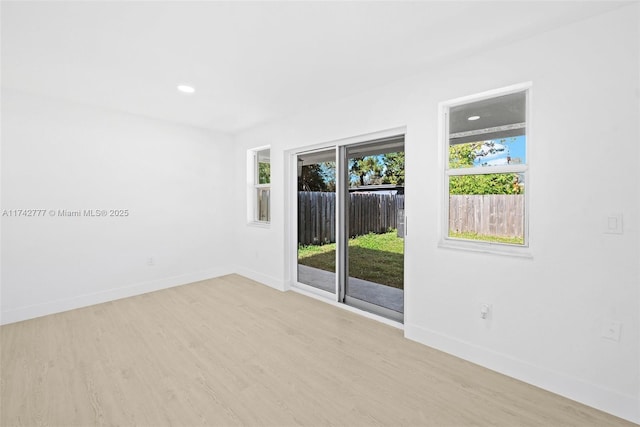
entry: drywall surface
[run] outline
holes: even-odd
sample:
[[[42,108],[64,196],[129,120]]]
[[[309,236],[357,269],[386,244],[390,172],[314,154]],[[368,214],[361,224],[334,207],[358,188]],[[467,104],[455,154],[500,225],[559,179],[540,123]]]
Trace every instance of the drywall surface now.
[[[230,137],[198,129],[4,89],[2,99],[2,321],[6,323],[190,282],[230,272],[231,253],[226,246],[230,240],[228,199],[230,192],[228,178],[231,168],[223,159],[230,146]],[[27,216],[18,210],[36,210]]]
[[[246,148],[271,144],[272,153],[272,221],[269,228],[259,228],[246,224],[246,170],[235,171],[236,241],[241,249],[237,263],[240,272],[286,290],[295,278],[290,273],[295,251],[287,244],[292,227],[286,222],[295,206],[289,195],[296,174],[290,173],[290,152],[406,125],[406,214],[408,218],[405,278],[405,336],[622,417],[640,423],[640,392],[639,197],[639,87],[638,4],[632,5],[521,41],[472,55],[407,79],[236,135],[235,164],[245,164]],[[440,248],[443,196],[442,149],[439,137],[439,102],[525,82],[532,82],[529,145],[530,178],[526,184],[530,199],[530,259]],[[614,212],[623,215],[623,234],[605,234],[607,217]],[[620,341],[603,338],[603,329],[610,319],[622,323]],[[492,319],[483,321],[479,315],[480,301],[493,304]]]

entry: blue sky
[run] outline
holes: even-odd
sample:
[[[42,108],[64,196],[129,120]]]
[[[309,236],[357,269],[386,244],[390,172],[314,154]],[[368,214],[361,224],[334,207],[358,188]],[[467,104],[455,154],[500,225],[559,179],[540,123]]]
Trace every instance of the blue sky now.
[[[474,161],[474,167],[504,165],[508,164],[508,156],[511,160],[511,164],[518,163],[526,164],[526,135],[509,138],[485,141],[477,153],[477,157]]]

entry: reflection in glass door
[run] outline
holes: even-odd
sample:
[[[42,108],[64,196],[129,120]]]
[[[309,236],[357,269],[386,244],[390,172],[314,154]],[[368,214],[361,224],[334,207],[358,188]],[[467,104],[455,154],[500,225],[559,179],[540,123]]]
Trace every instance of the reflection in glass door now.
[[[298,216],[297,282],[335,294],[336,290],[336,179],[336,159],[335,148],[297,155],[297,194]]]
[[[400,136],[341,148],[342,182],[340,197],[344,200],[344,216],[340,216],[344,232],[339,245],[344,255],[344,271],[340,279],[341,299],[347,304],[402,322],[404,305],[404,137]]]

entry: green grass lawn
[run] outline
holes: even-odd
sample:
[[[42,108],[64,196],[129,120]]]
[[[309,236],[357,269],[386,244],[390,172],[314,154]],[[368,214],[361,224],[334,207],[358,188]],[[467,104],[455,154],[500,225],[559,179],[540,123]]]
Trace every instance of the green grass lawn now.
[[[501,236],[481,235],[477,233],[469,232],[455,232],[449,231],[449,237],[464,239],[473,240],[480,240],[484,241],[501,243],[518,244],[524,244],[524,237],[505,237]]]
[[[402,289],[403,285],[404,243],[403,239],[397,237],[397,231],[393,230],[383,234],[370,234],[349,239],[349,276]],[[319,246],[300,246],[298,250],[298,259],[300,264],[328,271],[335,272],[336,244],[327,244]]]

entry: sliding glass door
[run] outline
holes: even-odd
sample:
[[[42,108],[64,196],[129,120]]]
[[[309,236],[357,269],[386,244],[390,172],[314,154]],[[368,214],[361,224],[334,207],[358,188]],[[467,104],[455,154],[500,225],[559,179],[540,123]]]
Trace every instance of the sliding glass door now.
[[[344,192],[342,194],[344,210],[342,244],[345,259],[344,272],[341,278],[344,290],[343,301],[347,304],[399,321],[403,321],[404,303],[404,155],[404,138],[401,136],[367,143],[347,146],[342,149],[344,164],[342,175]]]
[[[333,147],[317,151],[296,154],[297,172],[297,238],[296,265],[297,283],[333,294],[336,301],[357,307],[397,321],[403,322],[404,299],[404,135],[355,144]]]
[[[298,219],[297,236],[297,282],[335,294],[336,288],[336,149],[332,149],[312,152],[297,155],[297,215]]]

